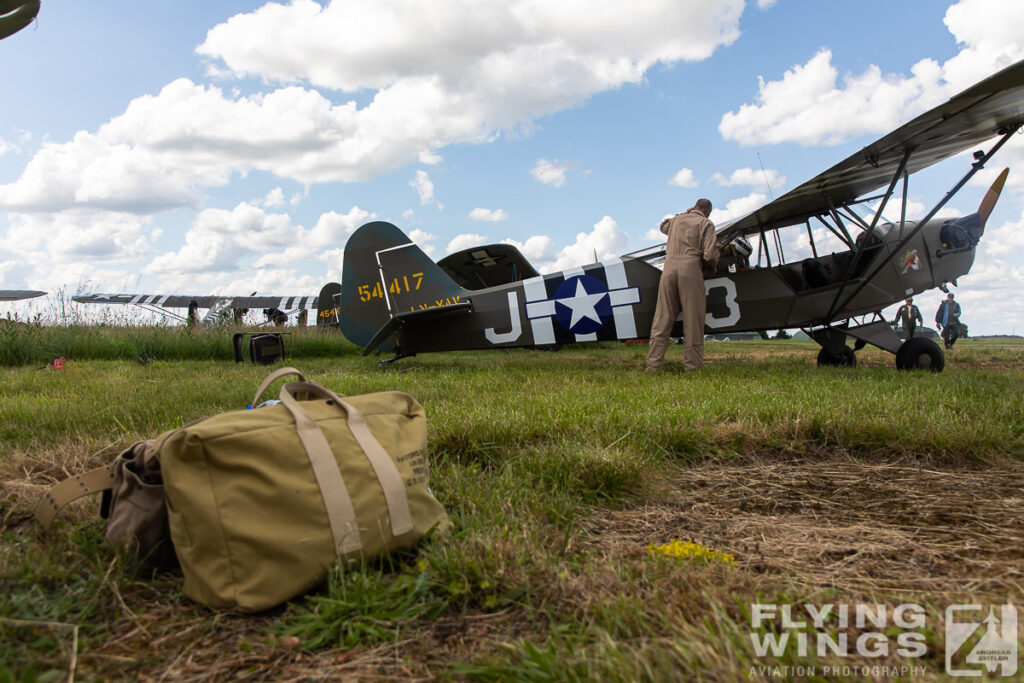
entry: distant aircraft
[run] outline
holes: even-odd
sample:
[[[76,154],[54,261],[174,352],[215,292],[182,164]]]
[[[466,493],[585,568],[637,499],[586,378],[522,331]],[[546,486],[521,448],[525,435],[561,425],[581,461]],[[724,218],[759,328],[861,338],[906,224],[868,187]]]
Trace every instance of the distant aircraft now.
[[[943,369],[944,353],[931,339],[915,338],[903,343],[880,312],[888,306],[933,287],[943,289],[971,270],[977,245],[1008,174],[1005,169],[985,195],[976,213],[953,219],[935,219],[937,213],[1024,123],[1024,60],[984,80],[887,135],[800,186],[742,218],[723,224],[716,234],[724,253],[717,273],[705,281],[708,302],[704,333],[721,334],[800,327],[821,346],[817,364],[856,366],[855,352],[868,343],[895,354],[898,369]],[[578,342],[642,338],[649,335],[665,249],[664,244],[604,262],[546,275],[496,283],[479,290],[454,279],[391,223],[373,221],[352,234],[344,251],[340,327],[345,336],[369,353],[389,350],[395,354],[386,363],[421,352],[558,345]],[[989,151],[975,151],[970,169],[921,221],[882,221],[883,209],[901,184],[905,208],[910,174],[996,137]],[[806,231],[813,257],[786,262],[779,230]],[[824,254],[817,247],[811,227],[823,226],[843,244],[841,252]],[[865,220],[851,209],[878,203],[873,215]],[[778,258],[773,264],[770,253],[773,244]],[[680,322],[672,335],[683,333]],[[882,193],[864,196],[884,186]]]
[[[36,17],[40,8],[40,0],[0,0],[0,39],[6,38],[30,24]]]
[[[46,292],[34,290],[0,290],[0,302],[10,302],[34,298],[46,295]]]
[[[337,299],[340,293],[340,285],[328,282],[321,290],[319,296],[293,296],[257,295],[241,296],[137,294],[93,294],[73,296],[72,300],[79,303],[133,305],[185,323],[186,317],[170,309],[209,309],[201,320],[205,324],[216,324],[222,322],[231,322],[244,311],[259,309],[287,314],[304,311],[317,310],[317,326],[335,326],[338,321]],[[272,322],[269,318],[276,317],[268,314],[268,322]]]

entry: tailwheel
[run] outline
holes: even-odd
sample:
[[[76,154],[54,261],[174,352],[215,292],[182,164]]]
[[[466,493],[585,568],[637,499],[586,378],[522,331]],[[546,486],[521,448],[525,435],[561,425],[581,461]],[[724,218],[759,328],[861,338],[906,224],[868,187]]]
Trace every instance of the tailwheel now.
[[[846,346],[842,346],[842,352],[838,355],[833,355],[830,351],[823,347],[819,352],[817,359],[817,365],[820,367],[826,366],[849,367],[856,367],[857,364],[854,350]]]
[[[933,372],[941,372],[944,367],[944,356],[943,352],[936,343],[929,339],[920,337],[916,337],[908,340],[900,346],[896,354],[896,365],[898,370],[929,370]]]

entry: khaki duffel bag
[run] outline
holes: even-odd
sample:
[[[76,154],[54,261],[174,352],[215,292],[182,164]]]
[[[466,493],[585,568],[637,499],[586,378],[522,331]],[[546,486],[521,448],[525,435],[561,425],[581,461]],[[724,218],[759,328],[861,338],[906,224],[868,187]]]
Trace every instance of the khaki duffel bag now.
[[[162,474],[170,534],[184,577],[184,592],[194,600],[213,607],[250,612],[271,608],[322,583],[333,564],[369,559],[394,549],[410,547],[431,531],[442,531],[450,525],[446,513],[429,489],[424,408],[410,394],[386,392],[343,398],[319,384],[302,381],[286,383],[281,390],[279,404],[213,416],[159,435],[152,449]],[[306,378],[292,367],[273,372],[257,390],[254,407],[270,383],[291,374]]]

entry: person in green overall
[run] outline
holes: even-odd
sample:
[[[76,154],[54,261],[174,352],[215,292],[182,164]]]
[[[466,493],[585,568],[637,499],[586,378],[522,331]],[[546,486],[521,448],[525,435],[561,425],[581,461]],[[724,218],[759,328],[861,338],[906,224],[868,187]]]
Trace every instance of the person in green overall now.
[[[923,318],[917,306],[913,304],[913,298],[909,296],[898,310],[894,319],[891,324],[895,327],[899,322],[906,334],[906,339],[908,340],[914,337],[915,330],[917,325],[923,325]]]

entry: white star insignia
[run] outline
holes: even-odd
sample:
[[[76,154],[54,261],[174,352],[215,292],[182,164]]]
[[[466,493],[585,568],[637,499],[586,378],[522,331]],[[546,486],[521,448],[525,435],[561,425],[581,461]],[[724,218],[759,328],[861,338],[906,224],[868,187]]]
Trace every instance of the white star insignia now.
[[[584,318],[588,318],[598,323],[602,322],[596,310],[597,303],[609,293],[601,292],[593,294],[588,293],[581,282],[578,279],[576,291],[573,297],[569,298],[558,299],[557,302],[571,309],[572,313],[569,328],[574,328],[578,322]]]

